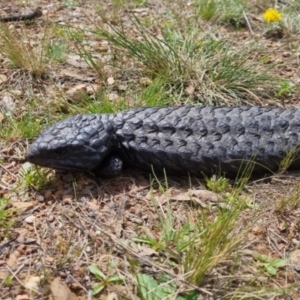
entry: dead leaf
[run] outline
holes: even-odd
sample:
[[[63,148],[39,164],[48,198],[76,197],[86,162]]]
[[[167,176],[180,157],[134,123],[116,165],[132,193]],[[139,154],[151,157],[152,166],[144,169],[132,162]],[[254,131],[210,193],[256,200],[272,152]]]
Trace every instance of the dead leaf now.
[[[62,200],[67,203],[70,202],[72,202],[74,200],[74,196],[71,194],[65,194],[67,195],[63,195]]]
[[[13,148],[11,147],[7,147],[0,149],[0,153],[9,154],[11,154],[13,150]],[[7,169],[7,166],[6,167]]]
[[[107,296],[106,300],[118,300],[117,294],[113,293],[111,293]]]
[[[248,235],[247,236],[249,241],[255,240],[256,237],[257,236],[252,233],[248,233]]]
[[[139,246],[138,249],[139,255],[144,256],[150,256],[154,255],[158,256],[158,252],[153,249],[150,248],[145,246]]]
[[[35,203],[31,202],[24,202],[18,201],[16,202],[12,202],[12,206],[16,208],[20,213],[25,212],[25,211],[34,207]]]
[[[2,280],[6,278],[9,274],[8,272],[0,271],[0,279]]]
[[[254,233],[252,234],[260,234],[264,233],[264,231],[261,227],[256,225],[256,226],[253,227],[251,231]]]
[[[99,205],[95,204],[96,203],[89,201],[91,202],[87,202],[87,205],[90,210],[94,210],[98,211],[99,209]]]
[[[80,68],[87,68],[88,66],[88,64],[84,61],[82,59],[79,55],[69,55],[67,59],[67,63],[73,66],[73,67]]]
[[[78,297],[73,293],[71,291],[67,285],[63,283],[59,277],[57,277],[51,282],[50,287],[52,293],[54,297],[54,300],[78,300]]]
[[[16,250],[17,251],[15,251],[10,254],[8,259],[6,263],[8,267],[12,268],[16,266],[18,261],[18,259],[20,256],[20,252]]]
[[[91,82],[95,80],[95,77],[89,76],[91,77],[85,76],[86,75],[76,73],[70,70],[65,70],[67,69],[63,70],[62,70],[60,74],[59,73],[60,77],[65,77],[63,76],[74,78],[78,80],[80,80],[86,82]]]
[[[189,190],[186,192],[182,192],[181,190],[169,189],[169,190],[159,197],[159,203],[164,204],[170,200],[175,201],[194,201],[194,202],[199,204],[201,207],[205,207],[207,202],[217,203],[218,201],[218,195],[215,193],[211,191],[205,190]]]
[[[289,268],[294,270],[298,272],[300,271],[300,251],[299,249],[293,250],[295,251],[290,252],[288,259],[288,264]]]
[[[80,101],[84,98],[82,97],[87,94],[87,88],[86,84],[79,84],[72,88],[67,91],[66,90],[66,94],[69,100],[76,101]]]
[[[192,190],[193,189],[189,190],[189,192],[192,196],[197,197],[203,201],[206,202],[210,202],[217,203],[219,199],[219,197],[217,193],[207,190]]]
[[[15,89],[10,91],[12,95],[16,96],[20,96],[24,93],[20,90],[17,90]]]
[[[91,84],[93,85],[88,85],[87,88],[87,93],[90,95],[94,94],[98,90],[100,89],[100,85],[98,84]]]
[[[40,282],[43,277],[44,276],[38,277],[40,276],[31,276],[25,283],[24,285],[26,289],[28,289],[34,291],[38,291],[39,285]]]
[[[192,85],[188,85],[190,86],[186,87],[186,89],[185,89],[188,94],[190,95],[194,94],[195,89]]]
[[[118,94],[114,92],[113,93],[109,93],[108,97],[110,101],[113,101],[119,98]]]
[[[286,244],[282,243],[279,243],[278,246],[278,250],[281,251],[286,247]]]
[[[1,101],[3,106],[6,110],[10,112],[14,112],[16,108],[16,105],[14,100],[11,96],[7,95],[5,95],[2,97],[2,101]]]
[[[152,82],[152,80],[151,79],[146,77],[141,77],[143,78],[140,78],[139,82],[142,86],[146,86],[145,87],[150,85]]]
[[[0,74],[0,84],[1,84],[7,81],[7,76],[3,74]]]
[[[47,256],[45,259],[45,263],[49,265],[53,264],[53,263],[55,260],[55,258],[53,257]]]

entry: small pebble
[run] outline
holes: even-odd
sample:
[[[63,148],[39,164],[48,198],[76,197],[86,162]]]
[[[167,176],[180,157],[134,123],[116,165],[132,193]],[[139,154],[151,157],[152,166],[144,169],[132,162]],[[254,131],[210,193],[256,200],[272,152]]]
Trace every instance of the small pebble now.
[[[59,271],[59,276],[62,278],[66,278],[67,276],[67,274],[66,273],[61,271],[60,273]]]
[[[25,221],[26,223],[30,224],[34,223],[34,222],[36,218],[34,215],[32,215],[27,217],[26,216]]]
[[[286,58],[286,57],[290,57],[291,55],[291,53],[286,51],[287,52],[283,52],[282,55],[282,56]]]
[[[47,222],[53,222],[54,218],[54,216],[52,215],[50,215],[47,220],[49,221]]]
[[[37,198],[37,199],[39,202],[43,202],[45,198],[43,197],[45,196],[39,195]]]
[[[289,254],[289,261],[288,259],[289,264],[292,268],[298,272],[300,271],[300,250],[298,249],[297,249],[293,251]]]

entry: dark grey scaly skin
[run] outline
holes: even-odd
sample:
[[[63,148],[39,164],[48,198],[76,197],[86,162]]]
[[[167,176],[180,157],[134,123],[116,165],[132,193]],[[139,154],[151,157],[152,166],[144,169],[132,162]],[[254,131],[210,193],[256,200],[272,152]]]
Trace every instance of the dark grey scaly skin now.
[[[263,172],[269,170],[276,171],[286,154],[298,148],[300,137],[300,108],[287,109],[263,107],[222,107],[200,106],[162,107],[132,109],[115,114],[101,114],[79,115],[68,118],[53,125],[42,133],[29,148],[26,157],[32,163],[56,169],[87,172],[98,170],[114,175],[118,174],[122,166],[122,162],[127,165],[150,171],[152,165],[155,170],[165,169],[179,174],[191,173],[208,175],[218,172],[236,175],[250,160],[255,162],[254,171]],[[299,155],[297,151],[292,167],[300,167]]]

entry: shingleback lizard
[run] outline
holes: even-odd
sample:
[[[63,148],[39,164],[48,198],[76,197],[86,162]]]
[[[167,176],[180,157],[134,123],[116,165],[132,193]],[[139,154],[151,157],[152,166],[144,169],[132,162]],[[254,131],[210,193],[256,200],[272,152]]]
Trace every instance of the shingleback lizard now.
[[[292,166],[300,168],[300,162],[297,150],[300,138],[300,109],[296,108],[288,109],[264,107],[246,107],[178,106],[180,107],[144,107],[136,109],[132,109],[112,114],[95,114],[77,115],[56,123],[42,133],[29,147],[26,158],[29,162],[56,169],[85,172],[100,170],[100,174],[113,176],[119,174],[122,168],[122,164],[146,170],[163,170],[183,174],[211,174],[219,172],[235,175],[250,161],[255,162],[253,171],[262,172],[269,170],[276,171],[280,163],[288,153],[296,149]]]

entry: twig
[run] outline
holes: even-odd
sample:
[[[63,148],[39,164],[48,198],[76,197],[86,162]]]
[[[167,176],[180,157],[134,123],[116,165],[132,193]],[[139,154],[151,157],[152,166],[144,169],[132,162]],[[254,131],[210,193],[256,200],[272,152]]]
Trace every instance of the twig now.
[[[39,17],[43,15],[41,7],[39,7],[35,9],[34,12],[27,14],[21,15],[17,15],[4,17],[0,17],[0,22],[6,22],[21,21],[25,21],[32,20]]]

